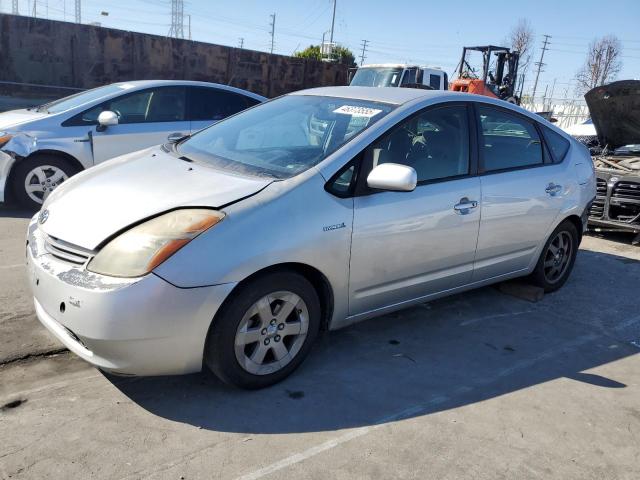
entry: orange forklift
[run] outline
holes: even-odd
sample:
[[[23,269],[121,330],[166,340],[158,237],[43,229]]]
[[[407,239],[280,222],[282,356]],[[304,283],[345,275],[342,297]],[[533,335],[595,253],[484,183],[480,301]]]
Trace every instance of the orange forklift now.
[[[487,46],[464,47],[458,70],[458,78],[451,83],[450,90],[478,94],[501,99],[519,105],[521,99],[516,95],[515,88],[520,54],[516,51],[512,51],[508,48],[491,45]],[[467,61],[467,54],[471,51],[481,52],[483,57],[482,71],[480,75]],[[495,62],[492,62],[492,54],[495,58]],[[489,70],[493,66],[493,71]]]

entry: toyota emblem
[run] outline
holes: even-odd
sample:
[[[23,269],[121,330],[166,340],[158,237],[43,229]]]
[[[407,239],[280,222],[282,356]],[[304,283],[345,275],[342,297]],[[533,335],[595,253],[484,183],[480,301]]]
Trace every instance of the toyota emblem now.
[[[42,224],[46,222],[49,217],[49,213],[48,209],[44,209],[39,215],[38,220],[40,224]]]

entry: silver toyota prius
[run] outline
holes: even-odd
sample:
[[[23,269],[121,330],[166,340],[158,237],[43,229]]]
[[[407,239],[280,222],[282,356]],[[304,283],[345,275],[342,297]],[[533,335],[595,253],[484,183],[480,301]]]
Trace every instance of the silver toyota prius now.
[[[499,100],[453,92],[397,88],[329,87],[293,93],[240,112],[186,139],[115,158],[74,176],[52,193],[28,227],[27,258],[36,311],[40,321],[72,351],[97,367],[118,374],[155,375],[197,372],[205,365],[224,381],[245,388],[262,388],[286,378],[307,356],[320,330],[340,328],[367,318],[451,294],[516,277],[526,277],[549,293],[561,287],[570,275],[595,191],[594,171],[588,150],[539,116]]]

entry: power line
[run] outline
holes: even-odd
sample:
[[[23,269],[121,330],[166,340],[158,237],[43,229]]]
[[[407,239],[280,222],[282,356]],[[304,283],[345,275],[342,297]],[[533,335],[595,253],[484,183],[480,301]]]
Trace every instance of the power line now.
[[[274,46],[275,25],[276,19],[276,13],[272,13],[274,14],[270,15],[271,20],[270,25],[270,32],[271,40],[270,49],[270,53],[273,54]]]
[[[366,40],[362,40],[362,51],[360,57],[360,65],[363,65],[364,60],[366,57],[365,53],[366,51],[368,40],[364,39]]]
[[[534,64],[537,68],[537,70],[533,89],[532,98],[535,98],[535,95],[537,87],[540,72],[542,68],[545,64],[543,62],[545,52],[547,49],[548,41],[551,36],[544,34],[544,40],[542,48],[540,60]]]

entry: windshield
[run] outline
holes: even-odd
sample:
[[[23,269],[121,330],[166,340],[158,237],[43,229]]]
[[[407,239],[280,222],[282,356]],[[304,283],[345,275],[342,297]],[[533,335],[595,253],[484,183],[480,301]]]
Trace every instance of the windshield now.
[[[290,178],[314,166],[365,129],[382,118],[395,107],[375,102],[332,97],[289,95],[257,106],[218,123],[196,134],[176,147],[178,155],[197,162],[205,163],[217,168],[236,171],[242,174],[265,176],[278,179]]]
[[[386,87],[396,87],[400,84],[403,68],[397,67],[378,67],[374,68],[359,68],[356,72],[350,84],[352,86]]]
[[[134,87],[134,85],[125,83],[117,83],[88,90],[36,107],[35,106],[36,111],[45,111],[49,113],[60,113],[95,100],[97,100],[114,93],[121,92],[123,93],[129,89]]]

